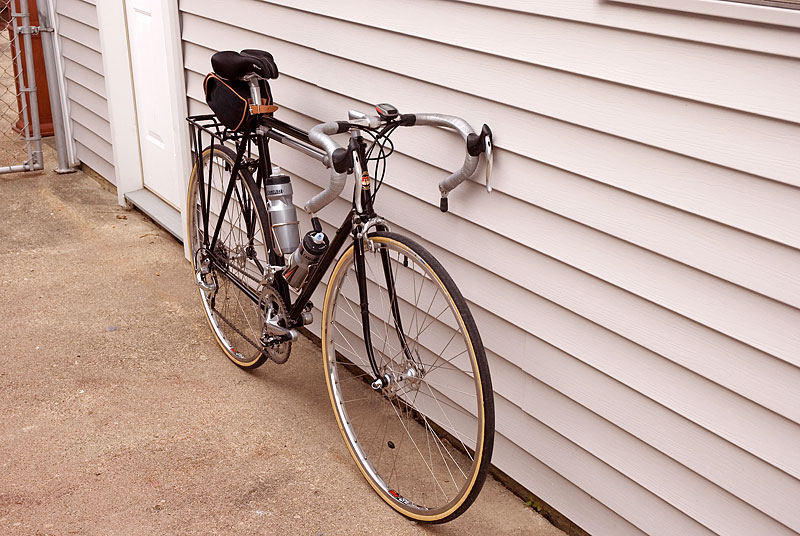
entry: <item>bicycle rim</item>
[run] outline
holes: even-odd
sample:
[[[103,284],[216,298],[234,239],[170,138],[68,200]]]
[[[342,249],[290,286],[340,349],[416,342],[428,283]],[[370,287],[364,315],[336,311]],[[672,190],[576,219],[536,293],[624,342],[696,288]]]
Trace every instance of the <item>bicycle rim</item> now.
[[[409,239],[388,232],[371,235],[372,247],[365,248],[371,338],[379,373],[392,377],[388,387],[374,389],[370,384],[374,379],[364,343],[353,247],[345,251],[333,271],[324,303],[322,339],[326,378],[335,415],[348,448],[366,479],[384,500],[405,516],[425,522],[446,522],[458,516],[474,501],[483,483],[490,461],[495,427],[491,383],[482,345],[466,303],[450,277],[428,251]],[[395,308],[389,289],[390,283],[395,289]]]
[[[262,364],[266,359],[260,339],[263,331],[263,316],[259,308],[257,296],[262,278],[261,267],[268,265],[264,233],[266,217],[264,206],[247,171],[240,170],[234,192],[224,214],[220,214],[226,189],[229,183],[236,154],[227,147],[217,145],[203,151],[203,187],[200,186],[200,174],[196,163],[192,173],[188,195],[188,234],[193,266],[200,296],[207,319],[216,339],[229,358],[240,367],[253,368]],[[222,223],[214,251],[208,251],[204,238],[207,232],[210,239],[220,218]],[[208,230],[204,229],[203,206],[209,206]],[[208,262],[211,256],[215,262]]]

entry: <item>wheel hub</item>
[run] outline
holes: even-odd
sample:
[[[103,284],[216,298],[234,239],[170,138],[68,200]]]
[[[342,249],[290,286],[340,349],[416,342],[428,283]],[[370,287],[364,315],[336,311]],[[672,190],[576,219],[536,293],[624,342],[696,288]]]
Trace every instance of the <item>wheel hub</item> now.
[[[403,364],[398,364],[399,371],[392,368],[386,367],[381,371],[381,376],[374,381],[371,385],[373,389],[382,391],[388,397],[393,398],[397,397],[400,391],[407,391],[415,389],[420,385],[424,373],[418,365],[412,362],[408,361]]]

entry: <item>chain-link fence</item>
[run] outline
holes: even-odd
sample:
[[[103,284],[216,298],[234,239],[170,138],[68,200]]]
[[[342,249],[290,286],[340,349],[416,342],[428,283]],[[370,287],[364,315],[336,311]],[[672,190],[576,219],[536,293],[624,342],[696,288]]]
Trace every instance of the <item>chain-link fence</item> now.
[[[27,0],[0,0],[0,173],[42,169],[41,141],[36,94],[36,83],[33,74],[33,59],[31,33],[39,30],[31,28]]]

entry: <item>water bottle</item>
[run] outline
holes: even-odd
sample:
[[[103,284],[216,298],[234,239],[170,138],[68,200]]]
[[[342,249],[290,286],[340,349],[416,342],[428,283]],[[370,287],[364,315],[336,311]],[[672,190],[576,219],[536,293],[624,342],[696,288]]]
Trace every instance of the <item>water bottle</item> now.
[[[304,237],[301,245],[291,256],[287,267],[283,273],[285,279],[293,288],[299,288],[304,282],[309,271],[310,266],[317,263],[329,246],[329,241],[326,235],[321,231],[314,230],[307,233]]]
[[[276,174],[269,177],[266,182],[268,204],[267,208],[270,219],[276,252],[281,256],[291,254],[298,248],[300,240],[299,235],[299,222],[297,218],[296,208],[292,201],[292,189],[290,178],[286,175]]]

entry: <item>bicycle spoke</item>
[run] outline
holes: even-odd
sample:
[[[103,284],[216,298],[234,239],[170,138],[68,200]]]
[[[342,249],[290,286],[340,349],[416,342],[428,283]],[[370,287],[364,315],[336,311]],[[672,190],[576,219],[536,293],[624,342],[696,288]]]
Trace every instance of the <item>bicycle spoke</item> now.
[[[262,313],[250,296],[256,293],[262,279],[261,266],[266,263],[263,234],[266,217],[265,211],[259,212],[256,200],[248,183],[249,175],[246,169],[240,169],[238,175],[232,175],[236,154],[222,144],[214,144],[212,148],[202,152],[203,186],[199,186],[199,174],[190,181],[191,188],[190,197],[195,209],[188,212],[190,229],[189,238],[194,262],[203,261],[206,270],[198,276],[207,284],[216,284],[213,288],[201,288],[200,294],[212,328],[229,357],[239,366],[251,367],[260,365],[266,357],[261,340],[263,325]],[[218,234],[213,249],[209,250],[210,244],[205,245],[215,230]],[[249,292],[238,286],[243,285]],[[224,197],[229,194],[227,202]]]
[[[425,459],[415,442],[408,428],[405,424],[403,420],[397,412],[396,408],[392,404],[391,408],[392,407],[397,415],[400,423],[405,430],[408,439],[410,439],[416,450],[425,464],[433,479],[438,485],[438,480],[436,480],[435,474],[430,466]],[[440,484],[439,486],[444,496],[446,497],[446,494]]]

